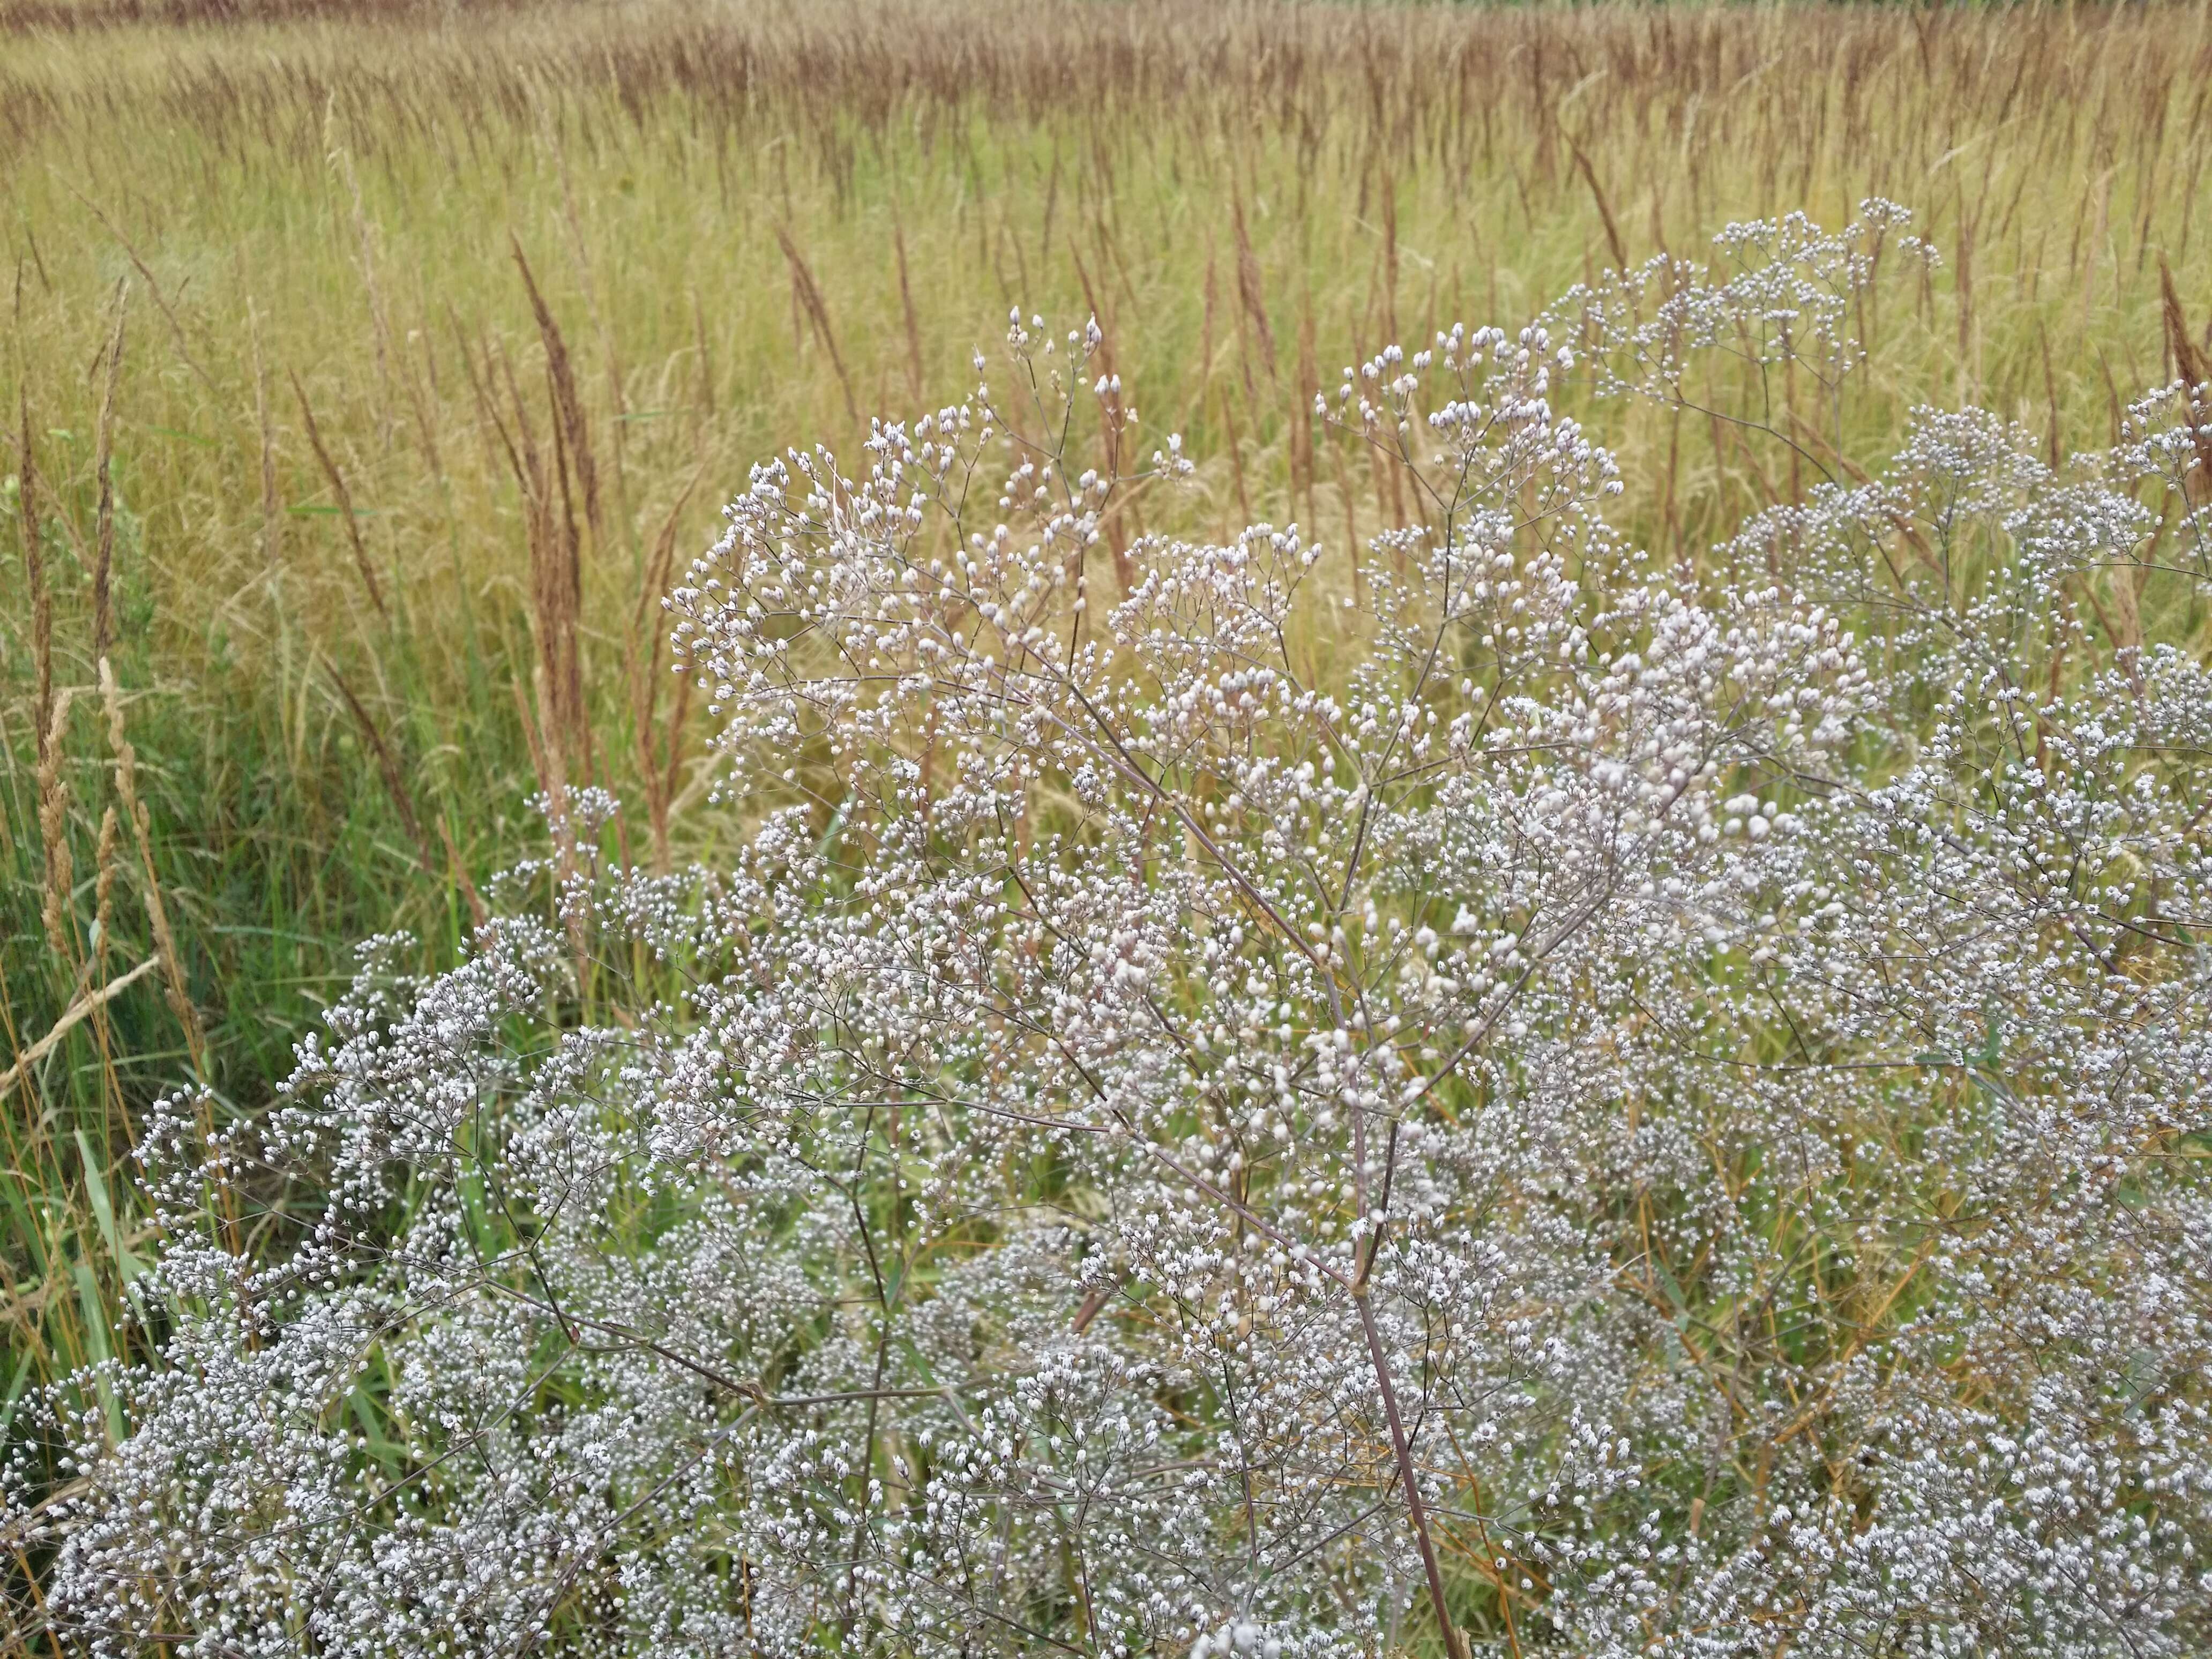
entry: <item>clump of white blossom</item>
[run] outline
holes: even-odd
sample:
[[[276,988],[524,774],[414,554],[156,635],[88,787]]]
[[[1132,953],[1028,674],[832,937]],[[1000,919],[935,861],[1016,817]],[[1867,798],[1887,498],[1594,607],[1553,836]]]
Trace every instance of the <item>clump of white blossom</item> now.
[[[1879,202],[1835,234],[1796,220],[1730,228],[1709,267],[1667,259],[1577,292],[1522,331],[1456,329],[1353,368],[1319,414],[1415,481],[1421,518],[1365,548],[1356,605],[1345,550],[1264,524],[1224,543],[1140,537],[1112,593],[1097,550],[1133,489],[1170,489],[1196,459],[1139,435],[1097,335],[1012,319],[1008,376],[871,440],[856,466],[817,449],[763,465],[670,604],[681,665],[713,697],[727,797],[758,826],[726,866],[660,878],[585,855],[514,872],[462,966],[411,978],[383,940],[265,1122],[210,1142],[198,1101],[170,1102],[147,1137],[168,1241],[145,1296],[167,1342],[160,1370],[106,1370],[59,1404],[64,1484],[13,1477],[6,1543],[40,1554],[53,1627],[93,1654],[1182,1656],[2185,1654],[2212,1644],[2212,678],[2184,647],[2110,636],[2094,613],[2112,582],[2206,574],[2203,398],[2174,386],[2138,403],[2123,448],[2052,471],[2029,436],[1980,411],[1921,411],[1897,453],[1753,518],[1694,568],[1648,557],[1613,526],[1615,461],[1553,403],[1570,384],[1673,402],[1711,357],[1841,388],[1887,258],[1932,258]],[[602,799],[545,805],[588,854]]]

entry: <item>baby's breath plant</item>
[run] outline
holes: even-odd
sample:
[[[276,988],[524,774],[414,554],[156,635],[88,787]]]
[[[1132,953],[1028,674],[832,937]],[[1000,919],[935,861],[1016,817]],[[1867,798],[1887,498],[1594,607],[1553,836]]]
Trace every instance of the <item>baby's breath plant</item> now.
[[[1710,266],[1668,258],[1574,292],[1522,331],[1456,329],[1353,368],[1315,412],[1401,471],[1419,518],[1357,550],[1263,523],[1223,544],[1126,533],[1137,504],[1160,525],[1194,461],[1141,427],[1090,330],[1012,319],[1006,372],[912,422],[878,424],[856,466],[817,448],[763,465],[670,603],[679,665],[714,702],[727,793],[759,826],[727,866],[655,877],[600,854],[615,803],[590,790],[546,801],[556,854],[509,875],[462,966],[411,979],[379,945],[267,1122],[226,1139],[180,1097],[149,1135],[168,1241],[143,1295],[167,1334],[159,1370],[106,1369],[63,1416],[70,1485],[14,1484],[10,1542],[46,1554],[53,1627],[98,1654],[1181,1654],[2179,1655],[2212,1643],[2212,1206],[2206,1185],[2212,683],[2188,651],[2096,620],[2148,571],[2190,588],[2207,576],[2202,389],[2167,388],[2136,404],[2123,447],[2054,471],[2033,437],[1978,411],[1924,411],[1889,459],[1838,454],[1825,412],[1863,363],[1884,267],[1934,257],[1875,202],[1839,234],[1798,220],[1729,228]],[[1590,393],[1659,398],[1790,447],[1807,483],[1698,563],[1648,556],[1608,523],[1617,468],[1562,403]]]

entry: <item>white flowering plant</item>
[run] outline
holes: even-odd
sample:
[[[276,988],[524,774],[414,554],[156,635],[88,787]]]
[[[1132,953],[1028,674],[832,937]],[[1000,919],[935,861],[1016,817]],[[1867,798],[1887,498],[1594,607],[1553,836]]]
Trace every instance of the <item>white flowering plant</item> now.
[[[1896,455],[1753,517],[1694,570],[1649,558],[1609,519],[1619,468],[1556,401],[1571,386],[1699,407],[1698,364],[1799,370],[1840,398],[1882,261],[1932,257],[1879,202],[1839,234],[1796,219],[1729,230],[1712,268],[1668,260],[1575,293],[1521,332],[1455,330],[1356,368],[1316,413],[1411,481],[1420,519],[1370,544],[1358,590],[1301,528],[1255,526],[1224,543],[1139,536],[1110,599],[1089,570],[1133,489],[1171,490],[1196,465],[1170,440],[1138,471],[1082,463],[1142,447],[1098,335],[1012,319],[1007,375],[911,422],[877,424],[857,469],[818,449],[762,465],[670,604],[680,665],[714,699],[724,791],[758,826],[726,866],[657,877],[594,854],[611,802],[587,791],[547,804],[566,854],[507,876],[468,961],[422,979],[380,944],[266,1121],[226,1139],[183,1097],[147,1137],[168,1241],[144,1297],[167,1334],[161,1369],[106,1370],[58,1407],[67,1485],[13,1479],[9,1541],[42,1553],[53,1629],[97,1654],[1265,1655],[2182,1654],[2212,1644],[2212,682],[2182,639],[2118,638],[2087,617],[2110,584],[2204,576],[2203,402],[2179,386],[2138,404],[2124,447],[2056,472],[1993,416],[1922,411]],[[1826,471],[1814,432],[1732,408]],[[2147,486],[2181,501],[2179,538],[2137,500]]]

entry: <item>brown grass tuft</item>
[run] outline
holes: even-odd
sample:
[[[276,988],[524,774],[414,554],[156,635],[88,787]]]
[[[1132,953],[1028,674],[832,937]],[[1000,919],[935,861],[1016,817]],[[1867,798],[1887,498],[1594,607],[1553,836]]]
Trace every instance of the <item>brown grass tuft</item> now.
[[[1271,383],[1277,376],[1277,350],[1273,330],[1265,303],[1263,282],[1260,265],[1247,226],[1241,192],[1232,198],[1232,221],[1237,247],[1239,297],[1245,313],[1256,334],[1261,362]]]
[[[604,544],[604,523],[596,467],[582,402],[563,336],[540,291],[518,240],[510,238],[511,254],[527,292],[546,356],[556,422],[556,443],[571,459],[583,497],[586,520],[591,530],[595,548]]]
[[[627,665],[639,776],[645,793],[656,871],[665,873],[671,868],[670,816],[678,786],[684,751],[684,735],[695,680],[689,672],[669,677],[661,671],[665,629],[661,601],[672,580],[682,514],[704,476],[703,464],[693,472],[673,503],[654,542],[632,621]],[[670,677],[678,680],[674,706],[664,723],[658,719],[660,686]]]
[[[855,428],[862,424],[851,380],[838,345],[824,300],[811,268],[793,240],[787,228],[779,222],[775,232],[789,270],[794,306],[803,312],[817,339],[827,352],[843,393],[847,414]]]
[[[336,501],[336,510],[344,527],[361,580],[379,616],[388,617],[390,614],[373,563],[360,531],[358,519],[346,481],[324,441],[312,406],[296,373],[288,370],[313,453],[331,485]]]
[[[45,858],[45,884],[41,915],[47,941],[57,964],[66,973],[74,970],[76,952],[69,922],[75,872],[67,832],[69,788],[64,772],[64,740],[74,692],[65,687],[53,702],[37,769],[38,817]]]
[[[384,787],[401,819],[402,827],[416,846],[420,870],[434,879],[439,867],[413,799],[393,751],[379,726],[336,665],[331,664],[328,671],[374,760]]]
[[[2199,348],[2191,338],[2185,316],[2168,264],[2162,254],[2160,262],[2162,307],[2161,315],[2168,352],[2176,372],[2185,386],[2184,395],[2192,408],[2191,434],[2197,457],[2197,473],[2192,494],[2197,500],[2212,497],[2212,416],[2203,406],[2204,388],[2212,385],[2212,355]]]
[[[114,525],[112,465],[114,416],[125,343],[128,293],[127,283],[118,281],[116,292],[114,329],[105,351],[106,373],[96,431],[97,515],[93,588],[93,653],[96,660],[106,656],[114,638],[112,587]]]

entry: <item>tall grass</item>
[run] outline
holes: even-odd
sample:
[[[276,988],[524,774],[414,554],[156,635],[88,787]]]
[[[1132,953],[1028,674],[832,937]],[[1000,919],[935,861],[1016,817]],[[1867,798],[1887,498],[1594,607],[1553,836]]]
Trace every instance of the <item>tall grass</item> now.
[[[17,424],[0,618],[0,1422],[37,1384],[143,1340],[125,1316],[147,1241],[129,1160],[135,1114],[158,1091],[198,1073],[231,1112],[257,1110],[362,934],[404,925],[442,957],[467,936],[477,874],[528,844],[527,793],[605,783],[629,803],[617,831],[666,861],[734,833],[702,790],[694,716],[660,650],[656,592],[756,458],[805,434],[836,438],[951,385],[1009,308],[1100,319],[1146,428],[1185,430],[1210,463],[1192,511],[1216,524],[1297,517],[1358,577],[1347,550],[1409,510],[1393,473],[1275,415],[1387,340],[1523,314],[1601,266],[1695,247],[1722,222],[1801,208],[1838,220],[1869,193],[1912,205],[1948,262],[1893,319],[1838,449],[1874,454],[1917,402],[2004,410],[2061,448],[2108,440],[2128,392],[2161,375],[2212,309],[2212,13],[2203,4],[2142,9],[1059,8],[619,5],[550,9],[0,0],[0,279],[8,283],[3,405]],[[1749,507],[1807,487],[1694,421],[1645,413],[1617,433],[1651,544],[1690,557]],[[2109,594],[2118,633],[2159,592]],[[1093,579],[1146,527],[1118,523]]]

